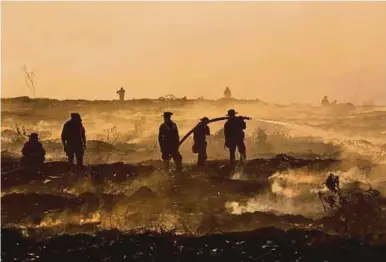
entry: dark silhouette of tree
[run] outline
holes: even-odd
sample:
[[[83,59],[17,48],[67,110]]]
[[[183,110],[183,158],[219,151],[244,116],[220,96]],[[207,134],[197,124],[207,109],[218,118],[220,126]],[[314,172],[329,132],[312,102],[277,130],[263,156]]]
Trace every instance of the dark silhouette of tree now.
[[[21,68],[25,75],[25,81],[26,85],[29,89],[33,96],[34,98],[36,89],[35,86],[35,82],[34,77],[35,75],[33,71],[29,72],[26,65],[23,65]]]

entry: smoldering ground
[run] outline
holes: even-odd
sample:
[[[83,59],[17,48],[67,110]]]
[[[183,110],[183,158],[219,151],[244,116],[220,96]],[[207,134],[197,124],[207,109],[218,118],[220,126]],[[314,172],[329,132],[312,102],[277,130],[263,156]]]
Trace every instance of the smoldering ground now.
[[[342,231],[343,225],[333,217],[326,220],[327,215],[319,197],[319,192],[329,193],[324,184],[329,172],[340,176],[342,190],[349,191],[353,189],[365,191],[371,187],[379,190],[381,199],[385,198],[385,146],[384,142],[386,126],[382,120],[386,113],[385,108],[323,108],[297,105],[285,106],[268,105],[257,101],[161,101],[144,100],[126,102],[33,100],[25,99],[3,99],[2,136],[2,217],[3,227],[18,229],[25,237],[42,239],[60,234],[96,233],[101,230],[111,230],[143,232],[147,230],[197,236],[222,232],[241,232],[269,226],[286,230],[292,228],[317,229],[328,233],[349,236],[347,232]],[[203,116],[214,117],[223,116],[229,108],[235,108],[242,115],[253,117],[247,123],[246,142],[249,162],[243,168],[231,173],[227,165],[228,152],[224,149],[223,122],[210,124],[212,134],[208,139],[209,162],[206,170],[197,170],[195,166],[196,156],[191,152],[192,140],[188,139],[180,148],[184,158],[184,170],[182,176],[175,176],[161,172],[162,165],[157,142],[158,127],[162,120],[161,113],[166,110],[174,112],[173,118],[179,127],[181,137],[191,129]],[[72,111],[78,111],[83,117],[88,139],[86,155],[87,169],[79,169],[69,166],[65,161],[62,145],[59,138],[62,126]],[[38,132],[49,158],[37,174],[17,170],[21,147],[30,132]],[[258,134],[259,127],[266,135],[266,140],[260,141]],[[377,234],[383,234],[385,229],[377,228]],[[354,236],[364,240],[363,233]],[[45,118],[47,110],[51,113]]]

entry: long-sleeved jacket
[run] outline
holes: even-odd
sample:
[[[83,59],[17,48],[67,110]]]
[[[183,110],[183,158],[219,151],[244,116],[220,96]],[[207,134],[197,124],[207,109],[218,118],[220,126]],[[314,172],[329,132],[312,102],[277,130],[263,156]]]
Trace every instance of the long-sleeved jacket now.
[[[224,132],[225,140],[226,144],[233,144],[243,140],[245,136],[244,131],[245,128],[246,130],[246,124],[244,120],[240,118],[236,117],[235,117],[228,119],[224,125]]]
[[[158,139],[160,147],[162,152],[166,150],[174,149],[178,149],[179,145],[179,134],[177,126],[174,122],[170,121],[171,122],[165,122],[159,126],[159,134]]]
[[[193,135],[194,143],[197,144],[206,144],[206,136],[210,135],[210,130],[208,125],[200,124],[195,130]]]
[[[37,141],[35,142],[34,142],[29,141],[25,143],[23,147],[22,152],[23,155],[28,157],[31,156],[40,157],[44,157],[46,153],[41,143]]]
[[[73,146],[84,146],[86,143],[86,137],[85,130],[81,122],[77,122],[72,120],[69,120],[64,124],[62,132],[61,137],[63,144],[65,144]]]

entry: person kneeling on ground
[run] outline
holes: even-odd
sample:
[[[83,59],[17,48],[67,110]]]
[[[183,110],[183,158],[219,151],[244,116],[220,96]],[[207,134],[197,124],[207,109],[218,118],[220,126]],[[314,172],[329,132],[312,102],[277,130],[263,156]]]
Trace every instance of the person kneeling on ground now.
[[[46,153],[44,149],[42,144],[39,142],[39,138],[37,133],[31,133],[29,136],[29,141],[26,142],[23,147],[22,152],[23,156],[21,160],[21,165],[24,166],[35,166],[43,164],[45,160],[45,155]]]

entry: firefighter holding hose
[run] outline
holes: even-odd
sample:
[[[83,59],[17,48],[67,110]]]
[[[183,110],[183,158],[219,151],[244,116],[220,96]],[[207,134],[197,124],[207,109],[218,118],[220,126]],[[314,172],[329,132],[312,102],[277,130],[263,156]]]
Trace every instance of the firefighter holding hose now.
[[[246,128],[246,123],[242,117],[236,117],[237,112],[233,109],[229,109],[227,115],[229,118],[224,125],[225,147],[229,148],[230,154],[230,164],[233,165],[235,164],[235,152],[237,147],[240,154],[240,161],[243,165],[246,159],[246,147],[244,141],[245,136],[244,131]]]
[[[169,162],[172,157],[174,161],[176,166],[176,170],[179,174],[182,170],[182,156],[179,151],[179,134],[177,125],[171,120],[172,112],[164,112],[163,116],[164,122],[160,125],[159,130],[158,140],[162,154],[162,158],[164,162],[164,168],[165,172],[169,172]]]
[[[210,130],[208,125],[206,124],[209,122],[209,118],[205,117],[199,120],[201,121],[195,129],[193,135],[194,144],[192,149],[193,153],[197,153],[198,155],[197,167],[201,167],[204,166],[207,159],[207,147],[206,136],[210,136]]]

